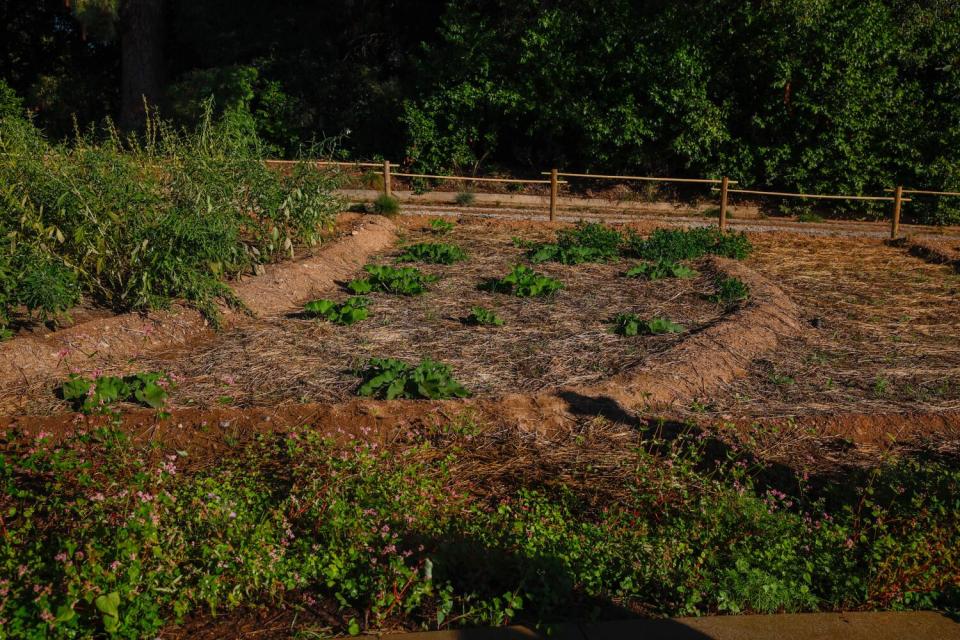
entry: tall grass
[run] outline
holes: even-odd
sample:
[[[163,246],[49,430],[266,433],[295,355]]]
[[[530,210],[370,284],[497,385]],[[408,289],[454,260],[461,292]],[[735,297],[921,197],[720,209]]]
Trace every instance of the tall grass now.
[[[65,312],[82,296],[117,311],[159,308],[178,298],[196,307],[215,323],[220,319],[217,302],[238,303],[225,280],[256,269],[258,265],[293,256],[294,246],[316,244],[323,229],[330,227],[341,204],[332,193],[336,177],[305,162],[296,164],[289,173],[272,172],[263,163],[265,152],[248,113],[235,109],[214,120],[210,109],[194,131],[178,130],[151,114],[143,135],[125,138],[109,122],[101,130],[79,133],[68,143],[49,143],[28,118],[7,114],[0,116],[0,294],[0,329],[17,313],[32,313],[44,317]]]

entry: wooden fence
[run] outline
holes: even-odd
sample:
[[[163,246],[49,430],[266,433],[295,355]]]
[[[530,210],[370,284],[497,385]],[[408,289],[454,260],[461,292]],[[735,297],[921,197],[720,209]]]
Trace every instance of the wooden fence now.
[[[883,201],[892,203],[890,223],[890,237],[895,240],[899,235],[901,212],[903,203],[912,201],[909,195],[940,197],[960,197],[960,192],[937,191],[910,189],[900,186],[883,190],[893,195],[887,196],[815,194],[730,188],[739,183],[725,176],[719,179],[707,178],[688,178],[618,175],[562,172],[555,168],[541,173],[546,179],[492,178],[398,172],[392,170],[396,165],[389,161],[375,162],[326,161],[316,160],[316,165],[323,166],[351,167],[370,169],[378,169],[383,178],[383,193],[392,197],[392,177],[468,182],[549,185],[549,220],[555,220],[559,195],[559,185],[569,183],[561,178],[621,181],[637,181],[712,185],[711,190],[719,193],[719,227],[722,232],[727,230],[729,196],[733,194],[750,195],[765,197],[859,201]],[[267,164],[280,166],[292,164],[296,161],[273,161]]]

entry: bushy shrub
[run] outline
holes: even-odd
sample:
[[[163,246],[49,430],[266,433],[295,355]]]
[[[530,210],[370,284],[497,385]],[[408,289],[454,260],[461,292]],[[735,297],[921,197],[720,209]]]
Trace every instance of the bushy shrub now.
[[[384,194],[380,194],[375,200],[373,204],[374,212],[380,215],[388,216],[393,216],[398,214],[400,210],[400,204],[398,198]]]

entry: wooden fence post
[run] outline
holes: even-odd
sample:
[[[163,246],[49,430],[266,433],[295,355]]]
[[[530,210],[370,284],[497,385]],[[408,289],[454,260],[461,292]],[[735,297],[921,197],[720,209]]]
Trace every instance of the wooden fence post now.
[[[550,197],[549,220],[554,221],[556,216],[556,212],[558,192],[558,169],[552,168],[550,174]]]
[[[903,186],[897,186],[895,190],[891,230],[891,240],[896,240],[899,234],[900,219],[901,213],[903,190]]]
[[[721,232],[725,232],[727,227],[727,216],[728,194],[729,180],[727,176],[723,176],[721,181],[720,198],[719,227]]]
[[[383,164],[383,172],[384,190],[384,194],[389,197],[392,197],[391,172],[391,164],[389,160],[385,160]]]

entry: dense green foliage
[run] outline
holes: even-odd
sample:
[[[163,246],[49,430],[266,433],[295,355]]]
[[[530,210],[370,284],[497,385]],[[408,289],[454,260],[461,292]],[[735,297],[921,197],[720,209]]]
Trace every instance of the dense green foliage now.
[[[748,185],[831,193],[874,193],[898,183],[925,189],[960,190],[960,60],[960,10],[954,1],[814,0],[671,2],[661,1],[426,0],[264,4],[169,0],[164,42],[168,81],[161,111],[191,124],[211,94],[221,109],[246,108],[272,151],[294,153],[304,141],[345,133],[344,150],[363,157],[386,156],[424,170],[494,168],[535,171],[551,167],[610,172],[730,176]],[[110,1],[63,3],[11,0],[0,7],[0,78],[7,79],[56,138],[70,133],[74,113],[83,125],[116,110],[120,50],[115,28],[103,29],[85,8]],[[905,211],[931,221],[956,221],[960,207],[955,200],[916,200]]]
[[[429,221],[429,226],[432,233],[439,235],[444,235],[452,231],[455,226],[455,224],[441,218],[436,218]]]
[[[470,395],[469,391],[454,379],[448,366],[427,358],[415,366],[394,358],[372,358],[359,374],[363,381],[357,392],[361,396],[371,396],[388,400],[401,399],[435,399],[464,398]]]
[[[120,377],[114,376],[102,376],[92,379],[73,374],[61,386],[60,391],[64,400],[71,402],[76,410],[86,413],[103,412],[109,410],[111,405],[118,402],[133,402],[156,409],[162,408],[168,396],[168,390],[173,387],[173,380],[169,375],[158,372],[147,372]]]
[[[361,441],[340,447],[307,429],[254,442],[210,463],[190,464],[191,454],[135,446],[109,430],[77,435],[61,446],[9,436],[0,454],[0,505],[6,530],[0,541],[0,636],[11,638],[89,637],[113,626],[123,638],[154,638],[162,626],[190,614],[276,604],[326,613],[322,624],[338,634],[373,629],[399,618],[429,628],[548,621],[595,615],[622,617],[623,607],[661,615],[863,609],[953,609],[960,607],[957,568],[960,564],[960,473],[955,460],[920,457],[889,461],[874,469],[818,479],[772,469],[752,456],[749,447],[729,446],[692,432],[667,441],[648,438],[626,456],[614,456],[597,475],[578,460],[568,473],[589,481],[564,488],[549,474],[520,475],[491,492],[473,476],[454,471],[477,427],[457,421],[411,441],[407,449],[386,451]],[[438,438],[453,445],[436,449]]]
[[[340,304],[328,299],[313,300],[304,305],[304,311],[307,316],[321,318],[339,325],[352,325],[367,318],[369,314],[367,297],[352,297]]]
[[[400,262],[419,262],[450,265],[467,259],[467,255],[461,247],[448,243],[418,243],[405,247],[396,261]]]
[[[185,299],[215,321],[219,317],[215,300],[236,301],[224,278],[255,270],[260,264],[292,256],[295,245],[316,243],[340,206],[331,193],[335,181],[308,163],[298,163],[290,173],[275,172],[262,165],[263,150],[245,111],[232,111],[215,121],[204,117],[197,132],[183,133],[153,118],[144,139],[124,139],[112,129],[79,137],[70,144],[52,144],[24,117],[6,115],[0,118],[0,236],[5,249],[0,256],[0,316],[8,315],[15,304],[47,316],[71,307],[81,291],[95,302],[117,310],[144,309],[166,306],[172,299]]]
[[[563,284],[557,280],[543,275],[524,265],[515,265],[509,274],[499,279],[493,279],[481,284],[481,288],[496,293],[506,293],[521,297],[539,297],[550,296],[563,288]]]
[[[412,267],[403,267],[397,268],[387,265],[371,265],[365,265],[364,269],[369,275],[365,278],[353,280],[347,284],[347,288],[355,294],[364,294],[372,292],[381,292],[399,295],[417,295],[427,291],[428,285],[438,279],[438,277],[422,273],[419,269]]]
[[[398,199],[392,196],[381,194],[373,201],[373,209],[375,213],[386,216],[393,216],[398,214],[400,210],[400,203]]]
[[[641,318],[635,313],[620,313],[611,320],[612,332],[627,337],[647,335],[657,335],[669,333],[680,333],[684,331],[684,327],[665,318],[658,317],[647,320]]]
[[[529,248],[528,257],[534,263],[552,261],[564,264],[579,264],[587,262],[605,262],[618,259],[620,247],[624,240],[622,234],[616,230],[599,223],[588,223],[580,220],[573,228],[560,229],[557,233],[556,243],[535,244]]]
[[[717,255],[730,258],[745,259],[753,249],[745,233],[722,233],[714,227],[699,227],[690,229],[668,229],[658,228],[647,238],[631,233],[624,248],[627,255],[647,260],[663,260],[673,262],[695,259],[707,255]]]
[[[737,278],[733,277],[724,277],[717,284],[717,292],[710,299],[718,304],[731,305],[741,302],[748,299],[750,295],[749,288],[744,282]]]

